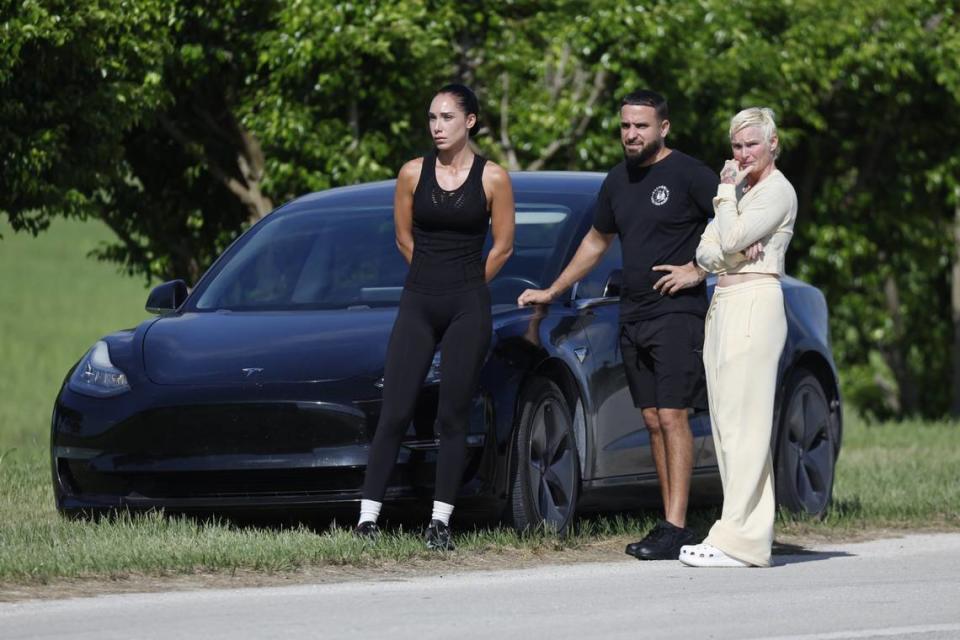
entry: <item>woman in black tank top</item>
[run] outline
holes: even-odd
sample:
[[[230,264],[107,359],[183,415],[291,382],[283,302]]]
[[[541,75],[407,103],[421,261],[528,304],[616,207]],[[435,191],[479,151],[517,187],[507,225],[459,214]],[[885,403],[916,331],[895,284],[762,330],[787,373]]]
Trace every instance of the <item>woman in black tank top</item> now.
[[[438,345],[442,354],[437,421],[440,433],[433,515],[425,535],[428,548],[452,549],[449,522],[461,481],[465,459],[469,411],[491,338],[490,298],[486,284],[496,275],[511,254],[514,234],[514,201],[510,178],[502,168],[473,153],[468,138],[476,130],[479,105],[472,91],[462,85],[446,85],[434,96],[429,109],[429,126],[436,150],[406,163],[399,172],[395,195],[395,226],[398,247],[410,266],[386,355],[382,408],[367,463],[360,518],[355,534],[374,538],[378,533],[376,521],[403,436],[413,416],[416,401]],[[481,252],[489,226],[495,241],[484,262]]]

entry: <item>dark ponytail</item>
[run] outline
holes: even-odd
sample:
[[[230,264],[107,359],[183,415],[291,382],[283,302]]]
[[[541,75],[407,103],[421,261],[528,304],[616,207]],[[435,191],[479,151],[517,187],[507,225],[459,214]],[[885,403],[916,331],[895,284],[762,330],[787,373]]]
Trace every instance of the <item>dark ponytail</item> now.
[[[469,133],[472,138],[479,129],[480,125],[479,120],[480,109],[478,100],[475,93],[465,85],[456,83],[452,83],[444,86],[437,91],[437,95],[442,94],[449,94],[454,96],[459,107],[466,115],[474,114],[477,118],[475,125],[469,129]]]

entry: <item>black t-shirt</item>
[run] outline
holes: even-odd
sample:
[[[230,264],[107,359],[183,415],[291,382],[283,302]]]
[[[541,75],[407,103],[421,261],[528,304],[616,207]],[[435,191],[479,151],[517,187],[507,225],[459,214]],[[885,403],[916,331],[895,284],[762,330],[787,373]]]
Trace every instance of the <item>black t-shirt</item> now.
[[[625,322],[648,319],[669,313],[689,313],[704,317],[707,307],[705,283],[679,291],[672,296],[659,294],[652,286],[666,273],[652,270],[654,265],[684,265],[694,260],[696,249],[707,222],[712,214],[712,199],[717,192],[718,176],[701,162],[674,149],[668,156],[650,166],[629,168],[625,161],[614,167],[607,175],[601,187],[593,225],[600,233],[619,233],[623,255],[623,284],[621,292],[620,321]]]

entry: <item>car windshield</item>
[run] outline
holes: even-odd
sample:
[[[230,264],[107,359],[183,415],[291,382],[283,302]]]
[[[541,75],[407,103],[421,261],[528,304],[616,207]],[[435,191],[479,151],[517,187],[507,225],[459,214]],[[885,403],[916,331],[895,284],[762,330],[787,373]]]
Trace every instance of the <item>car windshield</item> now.
[[[394,306],[398,305],[408,268],[395,243],[392,205],[361,207],[308,208],[267,218],[237,243],[201,285],[194,310],[258,310],[337,309]],[[580,206],[517,199],[514,253],[490,287],[493,304],[513,302],[524,288],[542,286],[568,248],[582,208],[592,199],[576,198]],[[488,234],[486,250],[492,242]]]

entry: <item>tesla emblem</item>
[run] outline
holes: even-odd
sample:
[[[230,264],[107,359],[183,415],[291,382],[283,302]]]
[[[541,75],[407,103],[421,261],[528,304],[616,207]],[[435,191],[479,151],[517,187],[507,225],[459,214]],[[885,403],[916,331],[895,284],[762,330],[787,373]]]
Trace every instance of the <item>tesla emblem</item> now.
[[[258,375],[263,372],[263,368],[255,367],[249,367],[241,369],[244,374],[244,378],[250,378],[254,376]]]

